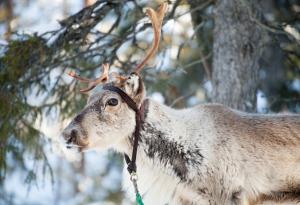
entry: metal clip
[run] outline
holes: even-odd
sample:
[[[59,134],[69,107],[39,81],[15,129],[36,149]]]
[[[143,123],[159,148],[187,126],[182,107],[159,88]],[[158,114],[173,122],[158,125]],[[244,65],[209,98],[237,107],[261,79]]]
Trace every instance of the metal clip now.
[[[133,181],[137,181],[138,180],[138,176],[137,176],[136,172],[132,172],[130,175],[130,180]]]

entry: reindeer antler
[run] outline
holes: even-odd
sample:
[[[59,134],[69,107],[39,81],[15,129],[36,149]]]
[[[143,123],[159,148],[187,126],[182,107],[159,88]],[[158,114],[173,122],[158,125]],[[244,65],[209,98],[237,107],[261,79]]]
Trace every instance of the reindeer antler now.
[[[74,78],[82,82],[89,83],[89,86],[87,88],[83,89],[82,89],[79,91],[85,93],[91,90],[97,86],[98,84],[102,83],[106,83],[109,79],[109,68],[110,68],[108,63],[104,64],[102,64],[103,72],[101,76],[95,79],[90,79],[84,78],[78,75],[73,71],[71,71],[67,74]]]
[[[134,72],[138,74],[139,74],[146,64],[156,52],[158,48],[161,34],[161,29],[164,16],[167,10],[168,3],[164,3],[157,9],[159,10],[155,11],[151,8],[147,8],[146,13],[149,17],[151,21],[153,29],[154,29],[154,38],[151,49],[148,52],[146,56],[142,62],[135,68]],[[74,78],[82,82],[89,83],[88,87],[84,89],[82,89],[79,91],[85,93],[96,87],[98,84],[107,82],[109,78],[109,64],[102,64],[103,70],[103,72],[101,76],[95,79],[89,79],[82,77],[78,75],[73,71],[71,71],[67,74]],[[113,72],[113,76],[117,79],[119,84],[123,84],[127,79],[127,77],[119,75]]]
[[[144,60],[138,65],[134,71],[135,72],[139,74],[146,64],[156,52],[158,48],[160,40],[161,33],[161,29],[164,16],[167,10],[168,3],[164,3],[157,9],[159,10],[155,11],[151,8],[147,8],[146,12],[150,19],[154,30],[154,40],[151,48],[148,52]]]

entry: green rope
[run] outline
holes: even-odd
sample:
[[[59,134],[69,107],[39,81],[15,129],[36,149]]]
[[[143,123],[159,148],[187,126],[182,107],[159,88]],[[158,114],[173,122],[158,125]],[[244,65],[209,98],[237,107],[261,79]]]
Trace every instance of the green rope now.
[[[137,205],[144,205],[143,201],[138,189],[137,180],[138,178],[136,173],[134,172],[133,171],[130,175],[132,176],[130,178],[133,184],[136,195],[136,201]]]
[[[141,195],[138,193],[136,193],[136,201],[138,205],[144,205],[144,203],[143,203]]]

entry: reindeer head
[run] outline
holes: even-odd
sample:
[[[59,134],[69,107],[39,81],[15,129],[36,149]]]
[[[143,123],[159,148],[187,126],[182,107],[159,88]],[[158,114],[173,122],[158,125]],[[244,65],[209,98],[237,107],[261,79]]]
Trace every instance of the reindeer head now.
[[[73,72],[70,72],[69,75],[83,82],[89,83],[88,88],[79,91],[86,93],[93,90],[84,109],[80,112],[64,130],[62,135],[67,144],[67,147],[78,147],[82,150],[93,148],[103,149],[113,147],[125,141],[134,131],[136,122],[135,119],[135,113],[122,98],[119,93],[105,89],[98,84],[103,84],[104,87],[109,85],[120,89],[126,93],[134,102],[137,107],[139,108],[144,100],[146,92],[140,73],[150,58],[154,55],[158,48],[161,32],[162,21],[167,9],[167,4],[162,4],[156,12],[150,8],[146,10],[147,14],[151,20],[154,31],[154,40],[151,48],[145,58],[129,76],[121,76],[115,73],[110,74],[112,75],[114,80],[109,81],[109,64],[103,64],[103,73],[100,77],[93,80],[87,79],[79,76]],[[94,91],[93,89],[97,87]]]

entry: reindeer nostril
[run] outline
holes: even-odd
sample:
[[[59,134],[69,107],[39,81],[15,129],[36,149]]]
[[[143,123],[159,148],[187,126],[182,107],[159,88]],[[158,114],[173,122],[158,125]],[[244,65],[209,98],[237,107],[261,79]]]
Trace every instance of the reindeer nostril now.
[[[76,140],[78,136],[78,131],[74,129],[72,130],[71,131],[69,135],[64,134],[64,138],[66,139],[66,143],[69,144],[73,142],[73,143],[77,141]]]
[[[73,129],[71,132],[70,138],[71,142],[75,142],[78,136],[78,134],[77,130]]]

